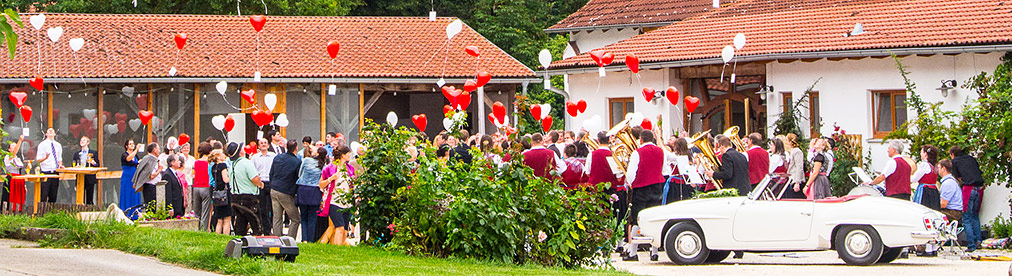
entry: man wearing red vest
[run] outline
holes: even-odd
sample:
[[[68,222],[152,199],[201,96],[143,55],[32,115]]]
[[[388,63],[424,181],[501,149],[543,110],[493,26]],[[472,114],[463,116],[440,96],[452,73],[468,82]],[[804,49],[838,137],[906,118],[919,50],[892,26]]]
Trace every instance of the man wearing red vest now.
[[[760,146],[762,143],[762,136],[758,133],[752,133],[743,141],[747,150],[747,154],[749,182],[754,188],[769,172],[769,153]]]
[[[887,162],[881,174],[872,181],[865,184],[870,185],[876,185],[885,181],[886,196],[910,201],[912,168],[914,167],[914,162],[910,158],[900,155],[903,151],[904,145],[897,140],[891,140],[888,145],[887,152],[891,160]]]
[[[586,161],[584,168],[586,174],[589,175],[589,183],[595,185],[602,182],[612,184],[605,192],[610,195],[612,203],[612,213],[616,215],[616,226],[621,225],[621,220],[625,218],[629,205],[627,198],[627,193],[625,187],[613,170],[609,160],[613,153],[609,148],[609,137],[604,130],[597,134],[597,139],[599,148],[591,152],[590,156]]]
[[[655,145],[654,133],[650,131],[641,131],[639,137],[641,147],[631,154],[628,164],[626,175],[626,184],[631,187],[631,205],[629,225],[633,226],[638,225],[638,215],[641,210],[651,207],[660,205],[665,179],[662,174],[663,165],[665,160],[665,155],[663,149]],[[638,261],[635,248],[626,247],[629,255],[622,259],[626,261]],[[651,260],[656,262],[656,248],[651,248]]]
[[[545,148],[543,136],[540,134],[533,134],[531,138],[532,142],[532,146],[530,150],[524,152],[524,164],[533,169],[535,174],[533,175],[544,178],[555,178],[555,176],[551,175],[551,171],[557,171],[556,175],[560,175],[566,170],[567,166],[564,161],[560,158],[551,150]]]

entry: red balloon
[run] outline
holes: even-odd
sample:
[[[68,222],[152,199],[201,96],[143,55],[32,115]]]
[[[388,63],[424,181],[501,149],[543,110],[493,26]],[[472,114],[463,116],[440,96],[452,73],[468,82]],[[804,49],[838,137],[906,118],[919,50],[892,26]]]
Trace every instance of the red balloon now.
[[[119,133],[123,133],[127,129],[127,125],[126,121],[118,121],[116,125],[119,132]]]
[[[329,55],[332,59],[336,58],[339,52],[340,48],[340,44],[337,40],[333,40],[328,42],[327,47],[327,51]]]
[[[487,117],[488,117],[489,121],[494,125],[498,125],[498,123],[497,118],[493,115],[495,114],[489,113]]]
[[[273,115],[270,110],[266,110],[262,111],[260,110],[256,110],[252,112],[251,116],[254,121],[258,126],[262,126],[270,124],[274,120]]]
[[[178,138],[178,144],[181,145],[185,144],[190,141],[190,136],[184,133],[182,133]]]
[[[444,116],[448,116],[449,113],[453,111],[453,107],[452,107],[449,105],[444,105],[443,110]]]
[[[15,104],[17,108],[19,108],[24,105],[25,102],[27,97],[27,93],[23,92],[11,92],[9,96],[9,99]]]
[[[672,105],[677,105],[678,103],[679,96],[679,92],[677,88],[673,86],[670,86],[666,91],[666,95],[669,101]]]
[[[13,122],[16,116],[16,114],[12,112],[9,112],[6,117],[6,121],[9,123]]]
[[[241,91],[241,95],[243,99],[247,101],[248,103],[253,104],[255,103],[255,90],[252,89],[244,91]]]
[[[32,108],[29,106],[23,106],[20,108],[20,112],[24,121],[26,123],[30,121],[32,114]]]
[[[105,124],[111,117],[112,119],[112,113],[108,111],[103,111],[103,115],[101,118],[101,119],[100,123]]]
[[[457,89],[453,86],[445,86],[441,88],[443,95],[447,98],[450,103],[450,105],[448,106],[454,107],[457,105],[456,100],[460,93],[458,89]],[[444,114],[446,113],[448,112],[444,112]]]
[[[642,93],[646,100],[647,101],[649,102],[653,100],[654,96],[654,95],[656,91],[652,88],[646,87],[648,88],[643,88]]]
[[[124,122],[128,119],[128,115],[120,113],[116,113],[114,116],[116,121],[119,122]]]
[[[566,104],[566,110],[569,115],[573,117],[575,117],[577,116],[579,111],[578,108],[577,104],[567,101]]]
[[[425,132],[425,131],[427,124],[427,118],[425,114],[419,114],[417,115],[413,115],[412,117],[412,121],[415,125],[421,132]]]
[[[174,35],[174,39],[176,46],[179,50],[183,49],[187,41],[187,34],[185,33],[178,33]]]
[[[466,81],[463,87],[463,90],[466,92],[472,92],[476,90],[478,86],[476,82],[474,80],[470,80],[470,79]]]
[[[647,130],[652,130],[653,125],[651,121],[648,119],[643,119],[640,126],[644,129]]]
[[[505,120],[506,112],[506,108],[501,102],[497,101],[492,105],[492,112],[500,122],[504,122]]]
[[[687,112],[689,113],[693,113],[699,105],[699,98],[691,96],[686,96],[684,99],[685,107]]]
[[[256,32],[260,32],[263,28],[266,22],[266,17],[263,15],[251,15],[249,19],[250,22]]]
[[[602,58],[605,53],[606,52],[598,50],[596,51],[591,51],[590,54],[591,59],[601,67],[606,66],[604,65],[607,65],[602,62]]]
[[[530,108],[531,113],[535,120],[540,120],[541,118],[541,113],[542,111],[540,105],[532,105]]]
[[[251,142],[245,146],[244,147],[244,152],[249,155],[250,154],[255,154],[257,151],[257,146],[256,142]]]
[[[30,85],[36,89],[40,91],[42,91],[44,88],[44,83],[43,78],[39,77],[35,77],[34,79],[30,79],[29,82]]]
[[[136,97],[135,98],[135,102],[137,105],[139,109],[147,109],[147,96],[146,94],[144,95],[140,95]]]
[[[611,64],[612,63],[614,59],[614,55],[613,54],[609,52],[610,53],[605,53],[602,55],[600,59],[602,64],[604,64],[601,66],[606,66]]]
[[[231,115],[228,115],[226,118],[224,125],[224,129],[226,132],[230,132],[234,127],[235,126],[235,122]]]
[[[460,110],[466,110],[471,102],[471,96],[469,92],[467,91],[463,91],[457,98],[456,100],[457,106]]]
[[[474,57],[478,57],[480,56],[479,49],[477,46],[468,46],[466,47],[465,48],[465,52],[470,55]]]
[[[585,100],[581,100],[577,102],[577,106],[579,110],[580,113],[584,113],[586,111],[587,105],[586,101]]]
[[[551,128],[553,123],[553,119],[550,114],[541,121],[544,132],[548,132]]]
[[[486,71],[482,71],[477,74],[477,85],[478,87],[482,87],[486,85],[491,79],[491,75],[487,72]]]
[[[70,125],[70,131],[72,135],[76,138],[79,138],[81,133],[81,125],[75,124],[74,125]]]
[[[153,112],[148,110],[143,110],[138,113],[139,117],[144,125],[146,125],[149,123],[153,116]]]
[[[635,55],[630,53],[626,55],[625,62],[628,68],[634,73],[638,73],[640,68],[639,67],[639,61],[638,59]]]

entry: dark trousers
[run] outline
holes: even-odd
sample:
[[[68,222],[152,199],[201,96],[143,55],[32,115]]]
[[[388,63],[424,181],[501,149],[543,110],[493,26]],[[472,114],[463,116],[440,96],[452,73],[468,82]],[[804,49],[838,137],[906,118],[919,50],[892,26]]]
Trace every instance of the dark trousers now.
[[[156,187],[155,185],[147,184],[143,184],[142,187],[142,196],[144,203],[145,204],[149,204],[148,203],[156,200]]]
[[[323,217],[317,216],[317,217],[315,230],[313,242],[321,240],[320,239],[329,227],[329,218],[327,217]],[[317,214],[313,214],[314,216]]]
[[[310,242],[315,242],[320,239],[316,234],[316,226],[318,217],[317,213],[319,209],[319,204],[314,205],[298,205],[299,210],[300,212],[302,236],[303,241]]]
[[[640,211],[647,208],[660,205],[663,191],[663,183],[659,183],[631,189],[631,195],[629,223],[631,225],[638,225],[638,215]]]
[[[262,233],[265,235],[271,235],[273,225],[272,212],[272,200],[270,196],[271,190],[268,182],[263,182],[264,186],[260,191],[258,196],[259,204],[259,213],[261,224]]]
[[[233,214],[235,218],[234,221],[234,234],[240,236],[246,236],[251,230],[253,235],[258,236],[263,234],[259,214],[260,207],[258,197],[258,195],[252,194],[238,194],[231,197],[232,203],[234,210]]]
[[[86,175],[84,181],[85,196],[84,200],[86,205],[93,205],[95,197],[95,189],[97,182],[97,178],[93,175]]]
[[[964,205],[966,209],[963,212],[961,218],[961,223],[963,224],[967,245],[967,249],[972,250],[979,249],[979,245],[982,241],[981,224],[980,226],[979,214],[981,195],[982,190],[979,188],[972,188],[970,191],[969,200]]]
[[[911,195],[908,193],[905,194],[898,194],[888,195],[888,197],[895,198],[910,201],[910,200]]]
[[[58,191],[60,183],[59,178],[49,178],[42,182],[40,187],[41,191],[36,191],[40,193],[40,202],[45,202],[56,203]],[[53,170],[48,172],[42,172],[45,174],[59,174]]]

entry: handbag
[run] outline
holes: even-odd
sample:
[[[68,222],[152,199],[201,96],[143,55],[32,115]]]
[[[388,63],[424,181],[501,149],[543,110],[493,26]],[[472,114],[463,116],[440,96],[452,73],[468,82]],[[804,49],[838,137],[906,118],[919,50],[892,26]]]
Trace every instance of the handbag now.
[[[213,190],[212,193],[211,198],[214,206],[226,206],[230,204],[228,200],[228,191],[226,190]]]

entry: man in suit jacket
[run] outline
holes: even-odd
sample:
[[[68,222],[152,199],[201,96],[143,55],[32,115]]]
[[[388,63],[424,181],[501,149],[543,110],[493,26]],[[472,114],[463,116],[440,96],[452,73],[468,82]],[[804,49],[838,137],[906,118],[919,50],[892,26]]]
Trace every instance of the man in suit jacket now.
[[[159,163],[160,148],[157,143],[151,143],[146,146],[146,155],[142,158],[138,164],[137,169],[132,180],[134,190],[142,192],[142,196],[145,203],[156,200],[156,188],[155,184],[161,180],[162,168]]]
[[[716,142],[717,151],[721,156],[721,164],[718,171],[713,171],[707,170],[705,174],[716,180],[722,180],[722,188],[737,188],[739,196],[746,196],[751,190],[751,186],[749,182],[748,167],[748,162],[744,155],[735,150],[729,138],[725,137],[720,137]]]
[[[185,215],[185,204],[183,199],[182,188],[186,183],[185,175],[182,170],[182,160],[179,155],[171,154],[167,156],[166,161],[170,168],[166,169],[162,174],[162,179],[166,181],[165,190],[166,204],[172,207],[173,213],[169,216],[176,217]]]
[[[74,155],[73,160],[74,164],[79,167],[101,167],[97,157],[97,151],[89,150],[90,140],[87,136],[83,136],[80,140],[81,151],[78,152]],[[97,183],[97,178],[95,174],[84,175],[85,200],[85,204],[90,205],[94,204],[94,199],[95,187]]]

